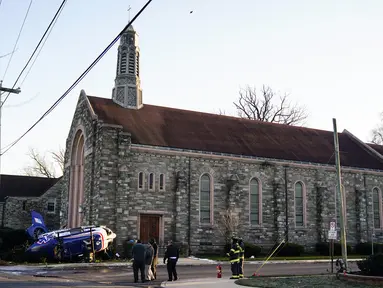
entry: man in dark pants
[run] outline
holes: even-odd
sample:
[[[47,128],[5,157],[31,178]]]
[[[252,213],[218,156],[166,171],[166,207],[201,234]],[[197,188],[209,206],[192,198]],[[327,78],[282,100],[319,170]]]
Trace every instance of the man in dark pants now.
[[[232,243],[230,251],[226,254],[230,257],[229,259],[231,266],[232,275],[230,279],[239,279],[239,263],[240,259],[239,255],[240,253],[240,249],[239,245],[237,241],[237,238],[233,237],[232,239]]]
[[[146,247],[142,244],[140,240],[137,240],[137,243],[133,246],[132,250],[133,266],[134,278],[134,282],[137,283],[138,281],[138,270],[140,270],[141,274],[141,280],[142,282],[146,282],[145,277],[145,255]]]
[[[168,281],[175,281],[178,279],[176,269],[176,265],[179,258],[179,249],[174,245],[173,244],[171,240],[170,240],[167,247],[163,261],[164,265],[166,261],[167,258],[168,260],[167,265],[168,277]],[[173,275],[173,280],[172,278]]]

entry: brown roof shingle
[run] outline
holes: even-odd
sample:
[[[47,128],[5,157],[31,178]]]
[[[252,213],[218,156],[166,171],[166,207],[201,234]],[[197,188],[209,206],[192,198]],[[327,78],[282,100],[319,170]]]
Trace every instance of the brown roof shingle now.
[[[104,123],[122,125],[124,130],[132,134],[132,143],[139,144],[223,153],[288,160],[326,164],[334,164],[334,157],[333,132],[307,128],[290,126],[206,113],[150,105],[146,105],[138,110],[126,109],[116,104],[110,99],[88,96],[91,106],[96,114]],[[343,133],[339,133],[340,152],[342,166],[365,168],[383,170],[383,163],[356,144],[350,137]]]

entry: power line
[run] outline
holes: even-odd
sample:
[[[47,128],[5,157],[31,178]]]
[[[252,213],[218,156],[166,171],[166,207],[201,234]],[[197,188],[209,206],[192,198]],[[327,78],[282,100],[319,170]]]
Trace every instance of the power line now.
[[[11,53],[11,57],[9,59],[5,72],[3,76],[3,80],[4,80],[7,73],[9,67],[18,43],[20,37],[23,30],[24,25],[28,16],[30,9],[31,6],[33,2],[33,0],[30,0],[30,2],[27,10],[21,27],[19,32],[18,36],[14,45],[13,51]],[[10,94],[9,92],[8,96]],[[14,88],[13,86],[12,89]],[[1,6],[1,2],[0,4]]]
[[[13,105],[5,105],[4,108],[12,108],[21,107],[31,102],[38,97],[40,93],[37,93],[36,95],[23,102]]]
[[[63,0],[63,1],[58,9],[55,14],[48,27],[45,31],[39,42],[35,48],[32,54],[27,62],[18,76],[12,87],[12,89],[15,87],[22,74],[30,62],[37,50],[44,38],[47,33],[55,20],[59,14],[63,7],[67,1],[68,0]],[[8,94],[3,102],[2,101],[1,107],[2,107],[8,98],[10,94],[9,92]]]
[[[29,74],[36,61],[40,54],[42,50],[54,27],[57,22],[58,18],[59,18],[61,13],[63,10],[66,3],[65,2],[62,8],[59,12],[57,16],[52,25],[52,26],[44,40],[44,41],[41,46],[40,49],[37,54],[25,76],[20,85],[21,88],[22,86]]]
[[[110,49],[120,38],[122,34],[126,31],[128,27],[132,25],[133,23],[152,1],[153,0],[149,0],[133,18],[114,39],[103,51],[91,64],[77,79],[51,107],[32,125],[29,129],[13,142],[1,149],[3,151],[0,155],[1,156],[3,155],[19,142],[22,138],[26,136],[34,127],[55,109],[58,105],[81,81],[89,72]]]

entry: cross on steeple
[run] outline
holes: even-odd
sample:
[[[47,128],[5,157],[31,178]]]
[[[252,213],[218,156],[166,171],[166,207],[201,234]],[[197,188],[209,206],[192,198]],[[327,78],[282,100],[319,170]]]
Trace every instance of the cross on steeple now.
[[[130,22],[130,12],[131,8],[130,4],[128,9],[129,10],[127,10],[129,14],[128,15],[128,22]]]

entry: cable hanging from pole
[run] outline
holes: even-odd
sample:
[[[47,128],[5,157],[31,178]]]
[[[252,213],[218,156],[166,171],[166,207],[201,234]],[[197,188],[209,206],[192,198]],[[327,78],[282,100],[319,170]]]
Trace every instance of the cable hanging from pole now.
[[[40,45],[44,39],[46,35],[58,17],[67,1],[68,0],[63,0],[63,1],[58,9],[55,14],[49,25],[45,31],[39,42],[35,48],[32,54],[23,68],[19,74],[17,78],[12,87],[12,89],[15,87],[22,74],[27,67],[33,57],[38,49]],[[2,103],[0,107],[1,108],[9,97],[10,93],[8,93],[5,99]]]
[[[120,38],[122,34],[126,31],[128,27],[132,25],[139,16],[147,7],[153,0],[149,0],[141,9],[132,19],[121,31],[111,42],[102,52],[90,65],[62,95],[56,101],[33,125],[24,133],[18,138],[14,141],[1,149],[1,153],[0,156],[4,155],[7,152],[14,146],[23,138],[41,121],[52,112],[67,95],[75,88],[90,71],[103,57],[113,46]]]
[[[33,2],[33,0],[30,0],[29,6],[28,7],[22,24],[13,49],[11,53],[11,55],[7,64],[7,66],[4,73],[2,81],[3,80],[4,80],[11,62],[19,40],[25,24],[27,18],[29,14],[30,9]],[[12,90],[14,87],[13,85]],[[10,94],[9,92],[8,96]]]

